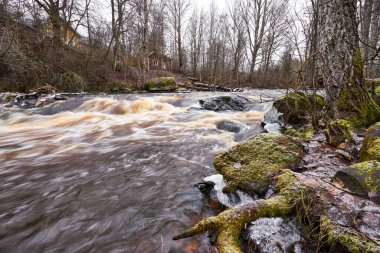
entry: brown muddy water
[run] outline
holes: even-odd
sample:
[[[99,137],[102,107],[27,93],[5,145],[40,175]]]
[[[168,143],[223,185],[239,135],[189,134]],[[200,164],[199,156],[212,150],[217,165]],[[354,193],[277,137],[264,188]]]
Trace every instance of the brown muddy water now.
[[[174,243],[171,238],[205,216],[214,214],[193,184],[201,181],[205,177],[216,173],[212,165],[212,160],[215,155],[258,131],[267,104],[257,104],[256,110],[245,112],[223,112],[219,113],[197,109],[199,99],[219,95],[214,93],[192,93],[186,94],[135,95],[76,98],[43,109],[21,110],[0,108],[0,252],[208,252],[210,246],[206,235]],[[216,129],[216,125],[223,120],[235,121],[242,128],[239,134]],[[260,95],[274,97],[282,94],[274,91],[253,91],[241,94],[258,102]]]

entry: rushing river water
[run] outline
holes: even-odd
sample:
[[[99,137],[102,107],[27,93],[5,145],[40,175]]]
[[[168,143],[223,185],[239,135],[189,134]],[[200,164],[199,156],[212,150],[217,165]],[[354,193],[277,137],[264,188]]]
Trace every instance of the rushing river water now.
[[[267,104],[257,104],[256,110],[245,112],[216,112],[197,109],[199,99],[219,95],[214,93],[192,93],[184,95],[166,94],[149,95],[135,95],[77,98],[66,101],[41,109],[30,110],[0,109],[0,252],[208,252],[209,248],[207,237],[201,236],[195,238],[174,242],[171,238],[205,216],[213,215],[213,211],[207,204],[199,191],[193,184],[201,181],[205,177],[216,173],[212,166],[213,157],[243,139],[258,132],[263,115],[263,111],[268,108]],[[242,129],[238,134],[217,129],[216,125],[225,120],[235,121]],[[273,98],[281,94],[273,91],[253,91],[241,94],[258,102],[261,92]]]

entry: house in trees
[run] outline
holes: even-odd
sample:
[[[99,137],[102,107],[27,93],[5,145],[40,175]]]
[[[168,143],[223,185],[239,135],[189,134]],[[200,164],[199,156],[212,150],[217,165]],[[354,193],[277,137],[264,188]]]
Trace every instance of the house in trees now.
[[[148,54],[146,61],[146,64],[147,70],[156,70],[171,71],[172,67],[172,59],[163,54],[156,52],[150,52],[152,53]]]
[[[63,20],[62,22],[64,24],[62,25],[60,35],[61,33],[61,40],[63,44],[73,48],[76,48],[80,46],[81,37],[79,33],[72,26],[68,24],[65,25]],[[42,28],[42,32],[44,37],[46,37],[53,38],[54,34],[53,30],[53,26],[51,22],[46,22],[41,26]]]

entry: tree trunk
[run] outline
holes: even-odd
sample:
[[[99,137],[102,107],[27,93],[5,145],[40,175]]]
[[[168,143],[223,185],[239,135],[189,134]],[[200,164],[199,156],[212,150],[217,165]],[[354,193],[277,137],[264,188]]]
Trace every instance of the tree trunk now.
[[[373,5],[373,0],[366,0],[364,5],[362,17],[361,37],[361,39],[363,42],[363,47],[362,45],[363,51],[363,57],[366,62],[368,59],[368,55],[369,47],[368,49],[369,39],[369,35],[371,22]]]
[[[377,52],[376,51],[377,45],[379,41],[380,31],[380,1],[375,1],[373,8],[371,27],[370,37],[369,41],[370,41],[371,48],[369,52],[369,54],[370,62],[368,67],[369,71],[369,77],[372,78],[378,77],[377,76],[376,70],[375,72],[376,67],[374,64],[374,58]]]
[[[57,44],[61,44],[61,32],[62,26],[58,7],[54,7],[51,9],[51,13],[49,14],[52,25],[53,35],[53,39]]]
[[[363,63],[359,46],[358,25],[356,20],[357,4],[357,0],[320,0],[320,41],[321,63],[326,94],[326,114],[330,119],[349,118],[357,126],[362,126],[370,124],[376,121],[380,118],[380,109],[374,102],[370,96],[364,84],[363,67]]]

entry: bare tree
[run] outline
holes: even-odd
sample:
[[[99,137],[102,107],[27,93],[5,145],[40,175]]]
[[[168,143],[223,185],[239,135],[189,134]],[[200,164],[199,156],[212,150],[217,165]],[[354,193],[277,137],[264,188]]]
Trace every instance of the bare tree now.
[[[68,1],[69,0],[34,0],[40,7],[44,9],[47,14],[48,14],[50,22],[51,22],[53,31],[53,38],[55,42],[60,44],[61,42],[61,33],[62,27],[61,12],[67,7]]]
[[[176,46],[176,51],[178,59],[178,68],[179,72],[183,72],[184,65],[183,42],[185,17],[190,7],[191,0],[169,0],[168,7],[169,12],[170,16],[170,21],[169,21],[173,29],[174,39]]]

